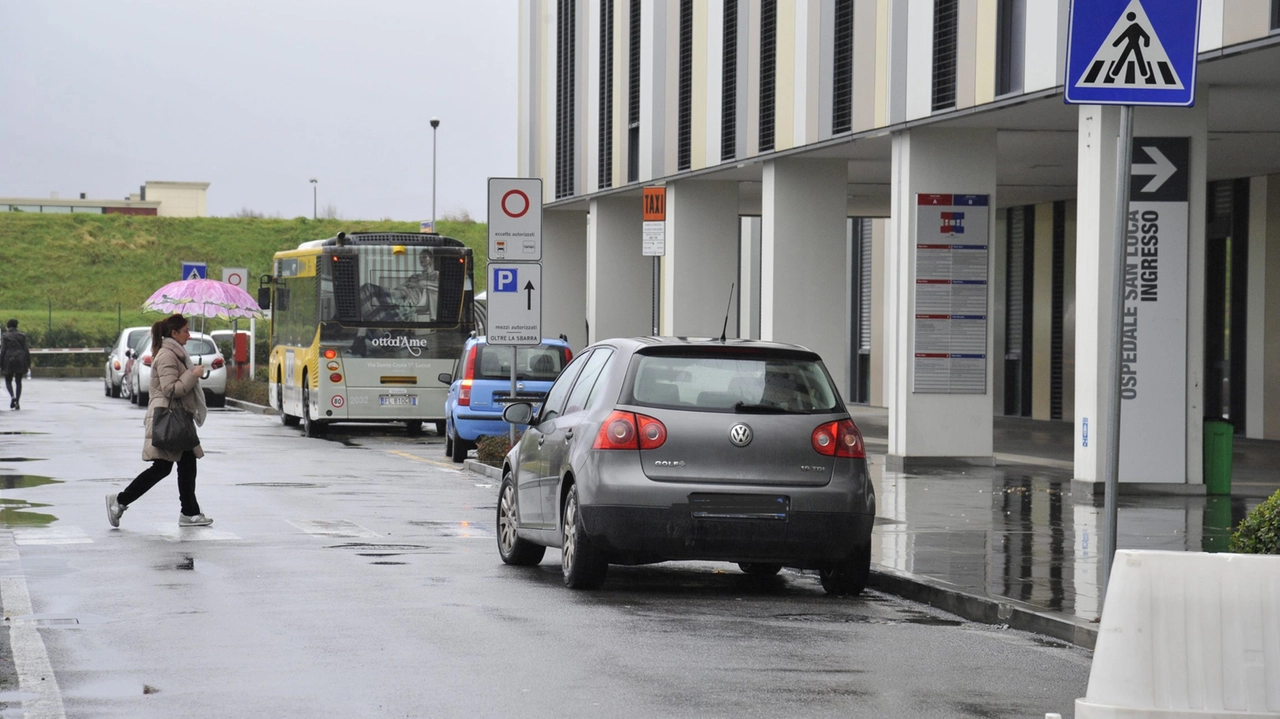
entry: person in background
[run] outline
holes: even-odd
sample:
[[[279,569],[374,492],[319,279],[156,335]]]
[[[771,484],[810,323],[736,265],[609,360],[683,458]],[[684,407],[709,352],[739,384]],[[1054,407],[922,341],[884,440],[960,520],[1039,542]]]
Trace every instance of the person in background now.
[[[194,365],[183,346],[191,336],[188,321],[180,314],[174,314],[152,325],[152,367],[148,407],[144,422],[146,428],[143,455],[144,460],[153,464],[137,476],[124,491],[106,496],[108,520],[112,527],[118,527],[121,515],[130,505],[171,472],[175,463],[178,467],[178,485],[181,508],[179,526],[204,526],[212,524],[213,520],[202,513],[195,495],[196,460],[204,455],[200,445],[183,452],[172,452],[159,449],[152,445],[153,415],[156,408],[176,402],[192,414],[197,425],[202,425],[207,415],[204,395],[199,383],[206,368],[201,365]]]
[[[0,370],[4,375],[6,389],[11,397],[10,409],[19,410],[23,378],[30,369],[30,352],[27,336],[18,330],[18,320],[10,319],[7,323],[7,328],[0,337]]]

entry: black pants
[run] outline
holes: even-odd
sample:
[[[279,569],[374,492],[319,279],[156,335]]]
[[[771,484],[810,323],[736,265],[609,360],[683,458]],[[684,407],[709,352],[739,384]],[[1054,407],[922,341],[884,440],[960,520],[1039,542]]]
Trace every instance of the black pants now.
[[[195,494],[195,485],[197,469],[197,459],[192,451],[185,451],[177,463],[178,467],[178,474],[177,478],[182,515],[192,516],[201,513]],[[121,505],[128,505],[143,495],[161,480],[168,476],[172,470],[174,463],[166,460],[154,460],[152,465],[137,476],[126,489],[119,493],[117,500]]]
[[[5,373],[5,385],[8,392],[12,399],[16,400],[20,400],[22,392],[22,387],[23,373],[17,373],[13,374]],[[16,381],[16,394],[14,384]]]

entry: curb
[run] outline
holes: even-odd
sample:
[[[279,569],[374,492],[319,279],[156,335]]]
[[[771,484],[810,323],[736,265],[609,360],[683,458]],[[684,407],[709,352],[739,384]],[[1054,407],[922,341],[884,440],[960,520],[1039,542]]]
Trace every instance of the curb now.
[[[262,415],[279,415],[278,410],[270,407],[256,404],[233,398],[227,396],[226,401],[227,406]]]
[[[1000,600],[967,592],[943,581],[873,564],[869,586],[877,590],[929,605],[971,621],[992,625],[1000,625],[1053,638],[1092,650],[1097,640],[1098,626],[1084,620],[1044,611],[1036,607],[1011,600]],[[501,470],[469,458],[464,465],[467,470],[497,480],[501,478]]]

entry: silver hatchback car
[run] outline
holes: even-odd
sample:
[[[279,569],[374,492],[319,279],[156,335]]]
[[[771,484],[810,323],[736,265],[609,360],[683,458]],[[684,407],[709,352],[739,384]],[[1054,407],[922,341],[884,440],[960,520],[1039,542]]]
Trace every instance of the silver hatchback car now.
[[[497,512],[498,552],[506,564],[528,565],[540,562],[547,546],[561,548],[564,582],[571,588],[594,589],[603,583],[609,564],[639,564],[682,559],[730,561],[752,574],[774,574],[783,566],[818,570],[824,589],[831,594],[859,594],[868,581],[875,502],[862,439],[818,355],[802,347],[762,341],[645,337],[602,341],[586,349],[559,374],[536,417],[530,404],[510,404],[503,418],[529,427],[505,458]]]

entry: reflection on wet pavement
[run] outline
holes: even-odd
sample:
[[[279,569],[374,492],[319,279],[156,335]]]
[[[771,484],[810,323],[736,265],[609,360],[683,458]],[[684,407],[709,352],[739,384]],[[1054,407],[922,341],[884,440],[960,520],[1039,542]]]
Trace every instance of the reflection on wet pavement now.
[[[969,593],[1021,602],[1089,620],[1097,619],[1101,567],[1098,559],[1104,512],[1092,499],[1073,499],[1069,472],[1027,465],[941,470],[907,474],[885,470],[881,462],[872,463],[872,476],[877,490],[878,518],[873,531],[873,561],[883,566],[941,580]],[[1214,552],[1227,550],[1231,530],[1260,500],[1233,497],[1121,495],[1119,502],[1118,545],[1120,549],[1153,549]]]

